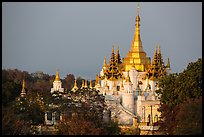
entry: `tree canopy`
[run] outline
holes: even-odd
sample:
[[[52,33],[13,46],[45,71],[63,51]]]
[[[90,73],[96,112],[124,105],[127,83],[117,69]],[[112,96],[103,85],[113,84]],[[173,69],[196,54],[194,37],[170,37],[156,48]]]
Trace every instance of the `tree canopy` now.
[[[195,62],[189,63],[186,69],[182,72],[178,74],[176,73],[165,76],[159,80],[159,90],[155,91],[160,95],[160,100],[161,106],[160,108],[162,121],[160,121],[161,130],[165,131],[165,134],[201,134],[202,132],[202,122],[201,124],[202,118],[202,113],[201,109],[202,105],[202,59],[199,59]],[[189,130],[189,128],[193,129],[195,130]]]

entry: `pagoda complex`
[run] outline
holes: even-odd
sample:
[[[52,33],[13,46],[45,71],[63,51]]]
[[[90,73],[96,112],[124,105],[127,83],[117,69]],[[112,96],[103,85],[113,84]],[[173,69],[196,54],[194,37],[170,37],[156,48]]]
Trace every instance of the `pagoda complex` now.
[[[106,58],[104,58],[102,70],[96,75],[96,79],[95,88],[101,92],[99,93],[104,95],[107,104],[111,115],[111,119],[117,118],[119,124],[124,125],[135,126],[139,123],[144,126],[149,126],[154,124],[159,121],[160,114],[157,110],[159,107],[160,102],[159,97],[155,91],[159,88],[157,83],[158,79],[165,75],[171,74],[170,62],[168,58],[168,63],[165,66],[162,56],[161,50],[159,45],[156,45],[152,62],[150,58],[151,57],[147,57],[146,53],[143,49],[143,47],[140,35],[140,23],[139,6],[138,4],[136,19],[134,36],[131,45],[130,49],[126,56],[122,60],[119,51],[119,47],[115,54],[114,49],[114,45],[108,63],[106,62]]]

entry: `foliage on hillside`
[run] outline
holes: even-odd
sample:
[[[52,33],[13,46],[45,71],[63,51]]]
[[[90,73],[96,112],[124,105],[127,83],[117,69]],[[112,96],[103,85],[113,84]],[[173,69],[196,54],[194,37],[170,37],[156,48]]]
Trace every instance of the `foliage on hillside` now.
[[[50,76],[42,72],[38,72],[29,74],[29,73],[25,71],[21,71],[17,69],[12,70],[8,69],[9,70],[2,70],[2,106],[3,110],[2,117],[2,122],[3,128],[2,130],[4,135],[20,135],[31,134],[31,125],[40,125],[44,124],[44,116],[46,111],[58,111],[64,113],[72,114],[76,114],[75,117],[70,117],[70,115],[65,115],[64,120],[60,122],[59,129],[60,129],[58,134],[119,134],[120,130],[117,123],[113,122],[103,123],[103,111],[105,108],[104,97],[98,94],[98,92],[94,89],[79,89],[83,79],[80,77],[76,78],[79,90],[75,92],[71,91],[74,83],[74,74],[68,74],[65,78],[61,80],[65,88],[65,93],[58,93],[57,91],[53,94],[49,93],[52,86],[52,83],[55,77],[54,75]],[[20,94],[22,89],[22,80],[25,79],[25,86],[26,96],[21,98]],[[57,110],[53,110],[53,108],[49,106],[51,104],[58,105]],[[79,133],[79,127],[82,130]]]
[[[160,121],[161,130],[164,131],[164,134],[182,134],[186,135],[197,134],[202,134],[202,79],[202,59],[198,59],[196,62],[190,63],[188,64],[187,69],[186,69],[182,72],[178,74],[171,74],[166,76],[159,80],[159,85],[160,89],[156,92],[160,95],[161,105],[159,111],[161,111],[161,115],[162,121]]]

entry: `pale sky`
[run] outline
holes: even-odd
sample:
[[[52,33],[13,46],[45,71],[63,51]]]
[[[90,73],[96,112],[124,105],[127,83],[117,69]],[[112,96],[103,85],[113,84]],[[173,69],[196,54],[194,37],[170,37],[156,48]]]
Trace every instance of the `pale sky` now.
[[[106,57],[108,63],[111,53],[112,45],[115,45],[115,49],[119,45],[121,58],[125,57],[131,46],[131,42],[133,38],[135,29],[135,19],[137,12],[137,2],[132,2],[75,2],[2,2],[2,69],[18,69],[27,71],[31,73],[38,71],[42,71],[47,74],[54,75],[58,67],[61,79],[68,74],[73,74],[77,77],[80,76],[86,79],[95,79],[95,75],[101,72],[103,64],[104,57]],[[166,65],[168,56],[170,59],[171,67],[173,72],[181,72],[187,67],[188,63],[193,62],[202,57],[202,2],[146,2],[144,3],[140,2],[140,27],[142,44],[147,56],[153,58],[154,48],[158,42],[160,45],[163,59]]]

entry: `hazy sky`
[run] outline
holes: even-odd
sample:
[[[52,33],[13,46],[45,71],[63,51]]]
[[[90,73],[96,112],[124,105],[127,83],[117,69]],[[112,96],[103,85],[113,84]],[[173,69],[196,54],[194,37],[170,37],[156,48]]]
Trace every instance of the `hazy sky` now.
[[[106,3],[100,2],[90,3],[92,2],[76,2],[59,3],[53,2],[16,2],[4,2],[2,5],[2,69],[12,69],[16,68],[22,70],[28,71],[30,73],[40,71],[54,76],[57,68],[59,69],[59,73],[62,78],[71,73],[77,77],[80,76],[87,79],[95,79],[95,75],[100,72],[103,65],[104,56],[108,63],[111,53],[112,45],[119,46],[121,57],[125,57],[131,46],[131,42],[133,38],[135,29],[135,19],[137,11],[137,3],[129,2],[118,2],[120,3],[110,2]],[[168,56],[170,58],[171,66],[173,72],[181,72],[186,68],[189,62],[193,62],[202,57],[202,2],[181,3],[175,2],[166,3],[154,2],[140,2],[140,27],[142,44],[147,56],[153,58],[154,49],[157,43],[160,43],[162,55],[166,65]]]

